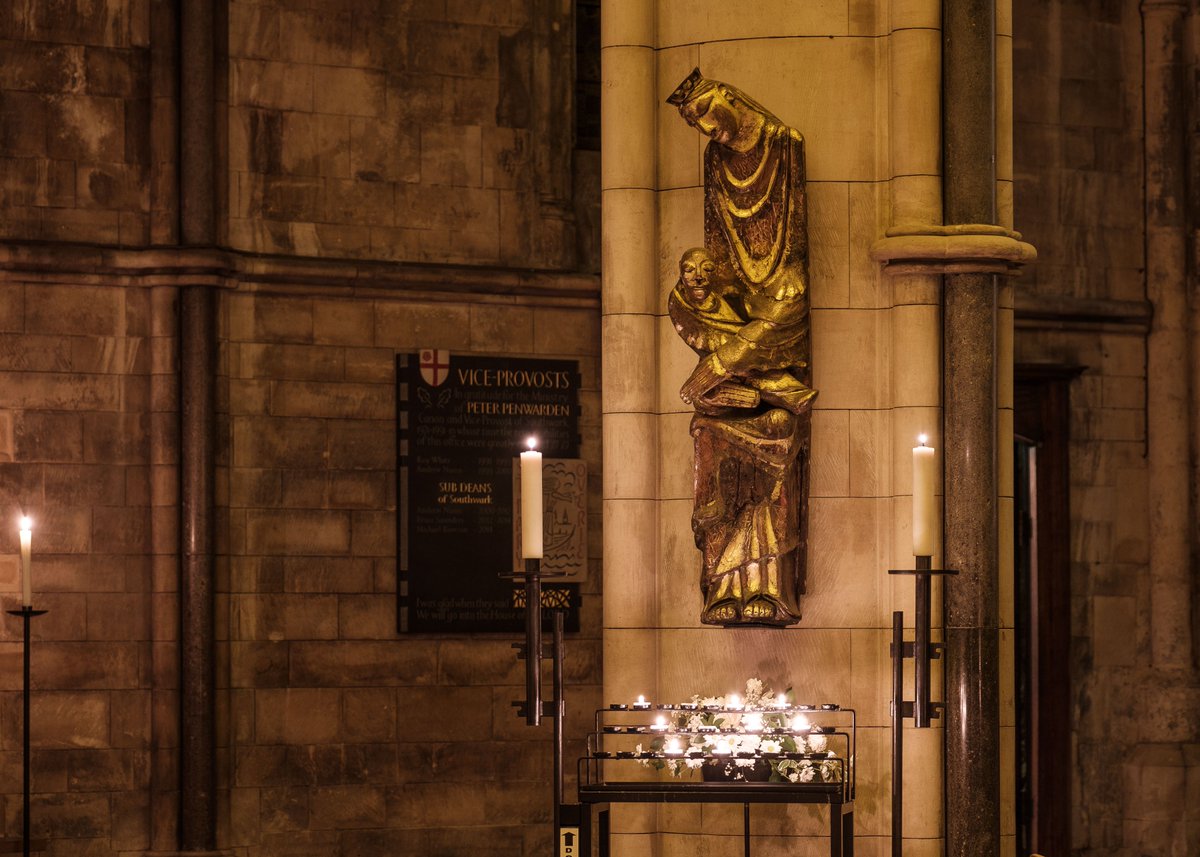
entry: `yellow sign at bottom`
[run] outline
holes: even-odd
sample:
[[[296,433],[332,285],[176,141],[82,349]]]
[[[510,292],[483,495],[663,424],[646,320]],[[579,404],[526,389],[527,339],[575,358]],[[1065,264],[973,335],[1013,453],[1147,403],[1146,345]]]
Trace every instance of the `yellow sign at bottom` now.
[[[579,827],[561,827],[559,833],[559,857],[576,857],[580,854],[579,833]]]

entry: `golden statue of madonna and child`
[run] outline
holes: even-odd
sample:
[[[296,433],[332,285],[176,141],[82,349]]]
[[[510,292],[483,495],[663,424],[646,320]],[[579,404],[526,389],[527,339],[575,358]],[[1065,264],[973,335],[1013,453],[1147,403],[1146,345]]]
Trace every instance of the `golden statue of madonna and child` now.
[[[700,359],[679,393],[695,409],[690,429],[695,448],[694,535],[702,557],[701,587],[705,601],[700,620],[706,624],[787,626],[800,621],[798,597],[804,590],[807,547],[808,464],[814,391],[811,373],[804,148],[802,136],[736,87],[704,78],[696,68],[667,99],[690,125],[710,138],[704,154],[704,246],[684,251],[667,307],[675,329]]]

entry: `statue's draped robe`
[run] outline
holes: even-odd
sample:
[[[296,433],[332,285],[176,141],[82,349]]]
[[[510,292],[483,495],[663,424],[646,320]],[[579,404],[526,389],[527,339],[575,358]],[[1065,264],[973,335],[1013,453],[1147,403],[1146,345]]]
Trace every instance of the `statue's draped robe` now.
[[[689,305],[678,287],[668,303],[678,332],[699,352],[714,351],[730,378],[698,402],[691,429],[696,449],[694,533],[703,557],[704,622],[715,624],[792,624],[800,618],[796,598],[804,589],[808,453],[810,432],[811,384],[803,141],[799,134],[768,115],[760,140],[751,151],[741,154],[713,140],[705,152],[705,231],[707,248],[717,265],[713,279],[721,299],[706,301],[709,311]],[[722,407],[732,400],[720,394],[723,386],[753,388],[758,394],[754,407]],[[730,324],[730,310],[745,323]]]

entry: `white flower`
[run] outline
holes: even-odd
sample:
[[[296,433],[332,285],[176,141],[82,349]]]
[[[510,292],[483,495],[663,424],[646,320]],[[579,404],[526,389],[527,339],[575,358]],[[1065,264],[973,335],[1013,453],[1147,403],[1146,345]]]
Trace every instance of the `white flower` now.
[[[811,749],[810,752],[824,752],[827,747],[827,738],[823,735],[811,735],[808,740],[808,744]]]
[[[746,684],[746,703],[749,705],[757,703],[763,694],[763,684],[761,680],[757,678],[750,678]]]
[[[815,779],[816,773],[816,769],[810,764],[804,764],[799,771],[799,780],[806,783],[811,782]]]
[[[777,753],[781,752],[781,746],[778,741],[771,739],[765,739],[760,742],[759,749],[764,753]]]

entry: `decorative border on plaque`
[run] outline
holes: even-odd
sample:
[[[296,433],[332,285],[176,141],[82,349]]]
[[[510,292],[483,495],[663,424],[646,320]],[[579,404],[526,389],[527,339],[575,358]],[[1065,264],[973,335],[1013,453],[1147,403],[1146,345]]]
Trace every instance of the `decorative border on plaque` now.
[[[587,464],[583,459],[557,459],[543,458],[543,481],[544,539],[541,572],[579,581],[585,576],[587,565]],[[524,562],[520,552],[521,514],[519,468],[514,461],[513,474],[513,571],[519,573],[524,571]]]

